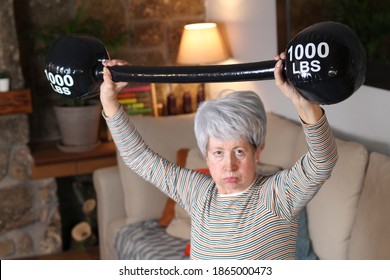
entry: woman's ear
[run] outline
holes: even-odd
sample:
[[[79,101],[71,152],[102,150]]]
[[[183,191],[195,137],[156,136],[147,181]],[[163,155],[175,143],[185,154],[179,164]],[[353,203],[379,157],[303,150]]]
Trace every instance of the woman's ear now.
[[[256,163],[259,163],[260,161],[260,157],[262,152],[264,148],[264,143],[262,146],[257,148],[255,152],[255,157]]]

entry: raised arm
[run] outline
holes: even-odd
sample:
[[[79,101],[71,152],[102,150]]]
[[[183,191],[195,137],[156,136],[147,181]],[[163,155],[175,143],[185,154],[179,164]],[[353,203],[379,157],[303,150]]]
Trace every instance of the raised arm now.
[[[338,158],[335,140],[323,109],[318,104],[310,102],[300,95],[284,78],[282,74],[283,63],[282,61],[286,56],[282,53],[275,57],[276,63],[274,73],[277,87],[281,90],[284,95],[289,98],[294,105],[302,123],[308,147],[308,152],[297,161],[293,167],[280,173],[279,173],[268,182],[273,186],[271,189],[280,189],[274,192],[275,198],[281,202],[277,205],[282,205],[285,207],[280,207],[278,213],[283,216],[287,217],[294,216],[311,200],[325,182],[329,178]]]

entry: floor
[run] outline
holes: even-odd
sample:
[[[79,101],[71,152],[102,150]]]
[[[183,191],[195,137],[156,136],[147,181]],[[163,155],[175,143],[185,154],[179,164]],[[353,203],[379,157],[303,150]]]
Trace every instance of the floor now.
[[[100,260],[100,258],[99,247],[92,247],[85,250],[71,250],[53,254],[35,256],[27,258],[25,259],[32,260]]]

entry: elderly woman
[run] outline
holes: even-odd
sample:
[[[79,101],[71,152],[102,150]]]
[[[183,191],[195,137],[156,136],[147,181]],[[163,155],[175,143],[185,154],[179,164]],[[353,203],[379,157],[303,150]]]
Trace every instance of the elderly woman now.
[[[274,74],[278,88],[292,101],[300,117],[307,140],[309,150],[292,168],[279,172],[272,176],[256,176],[256,162],[260,160],[266,133],[266,114],[261,100],[258,95],[252,92],[234,92],[218,99],[203,102],[196,113],[195,122],[195,133],[199,147],[205,157],[211,176],[177,166],[150,150],[116,99],[116,94],[126,84],[112,82],[109,71],[105,68],[100,98],[103,106],[103,114],[124,162],[134,171],[184,207],[191,217],[191,259],[294,259],[297,233],[297,214],[303,209],[329,177],[337,159],[335,142],[323,110],[320,106],[304,99],[285,81],[281,72],[284,53],[275,57],[276,65]],[[104,66],[121,65],[123,61],[112,60],[104,62]]]

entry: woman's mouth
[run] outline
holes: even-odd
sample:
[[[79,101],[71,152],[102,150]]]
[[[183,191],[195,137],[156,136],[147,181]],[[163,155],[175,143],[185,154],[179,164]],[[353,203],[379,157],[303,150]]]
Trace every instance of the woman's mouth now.
[[[231,177],[227,177],[223,178],[223,181],[226,183],[237,183],[239,179],[240,178],[233,176],[229,176]]]

